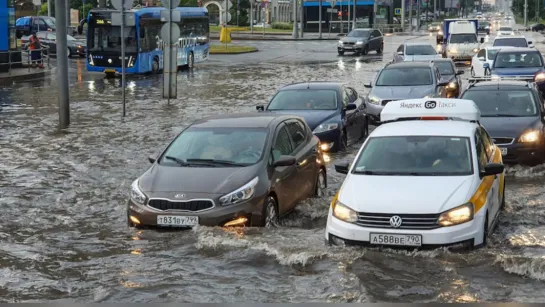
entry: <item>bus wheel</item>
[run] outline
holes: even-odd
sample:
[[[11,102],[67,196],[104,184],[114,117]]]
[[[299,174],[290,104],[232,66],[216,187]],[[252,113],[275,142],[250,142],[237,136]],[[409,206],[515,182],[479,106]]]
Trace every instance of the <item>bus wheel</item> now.
[[[188,56],[188,64],[187,64],[189,69],[192,69],[194,65],[194,56],[192,52],[190,52]]]
[[[152,68],[152,73],[154,74],[158,74],[159,72],[159,62],[157,58],[155,58],[153,59]]]

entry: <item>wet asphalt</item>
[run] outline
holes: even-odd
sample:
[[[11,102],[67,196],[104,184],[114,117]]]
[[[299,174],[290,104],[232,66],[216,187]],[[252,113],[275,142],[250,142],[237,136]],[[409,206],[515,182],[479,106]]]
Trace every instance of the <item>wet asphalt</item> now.
[[[545,165],[530,167],[515,166],[508,169],[505,209],[487,247],[469,252],[460,252],[443,249],[428,251],[403,251],[387,249],[329,247],[324,244],[323,236],[330,199],[344,178],[333,171],[332,163],[353,158],[361,143],[351,144],[347,154],[334,154],[328,167],[329,197],[305,201],[276,229],[245,229],[229,230],[201,226],[190,231],[135,230],[126,227],[125,205],[131,182],[149,167],[147,157],[158,152],[183,128],[197,118],[220,113],[254,111],[257,104],[265,104],[278,88],[289,83],[311,80],[337,80],[346,82],[365,95],[364,85],[391,58],[397,46],[407,39],[433,42],[433,37],[387,37],[384,55],[336,56],[335,41],[315,42],[243,42],[258,47],[261,52],[234,56],[212,56],[209,62],[199,65],[191,72],[181,71],[178,77],[178,98],[169,102],[161,99],[162,81],[160,76],[127,77],[127,117],[122,118],[120,80],[86,72],[84,59],[70,59],[70,86],[72,125],[67,131],[58,132],[57,85],[55,76],[27,81],[0,88],[0,203],[3,221],[0,226],[0,298],[2,302],[51,301],[100,302],[498,302],[545,302],[545,190],[542,183],[545,175]],[[544,47],[541,34],[534,34],[538,49]]]

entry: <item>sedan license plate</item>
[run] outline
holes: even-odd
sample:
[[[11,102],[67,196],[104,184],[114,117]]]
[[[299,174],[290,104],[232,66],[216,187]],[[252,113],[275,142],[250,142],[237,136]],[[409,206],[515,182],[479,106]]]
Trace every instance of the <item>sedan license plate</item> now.
[[[198,225],[199,220],[197,216],[172,216],[170,215],[166,216],[162,215],[158,215],[157,218],[157,225],[162,226],[172,226],[189,227]]]
[[[407,246],[422,246],[422,235],[412,235],[390,234],[386,234],[370,233],[370,244],[386,245]]]
[[[507,154],[507,148],[500,148],[502,156],[508,155]]]
[[[344,46],[344,49],[353,49],[353,47],[351,46]]]

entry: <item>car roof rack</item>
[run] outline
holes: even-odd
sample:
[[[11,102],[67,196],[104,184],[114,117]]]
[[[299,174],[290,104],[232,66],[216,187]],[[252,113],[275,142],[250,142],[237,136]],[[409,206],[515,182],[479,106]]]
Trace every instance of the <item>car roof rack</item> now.
[[[476,104],[471,100],[463,99],[441,98],[422,98],[420,99],[412,99],[392,101],[387,104],[381,112],[380,117],[381,123],[394,122],[404,120],[458,120],[478,123],[482,114]]]

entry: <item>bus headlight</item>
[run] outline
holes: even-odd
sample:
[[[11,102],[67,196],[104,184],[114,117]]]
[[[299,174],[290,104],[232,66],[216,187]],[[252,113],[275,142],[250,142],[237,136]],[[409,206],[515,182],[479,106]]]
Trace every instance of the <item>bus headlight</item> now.
[[[92,55],[90,53],[89,55],[89,63],[92,67],[93,66],[95,65],[93,59]]]
[[[128,63],[128,67],[133,67],[135,63],[135,58],[132,57],[132,55],[129,59]]]

